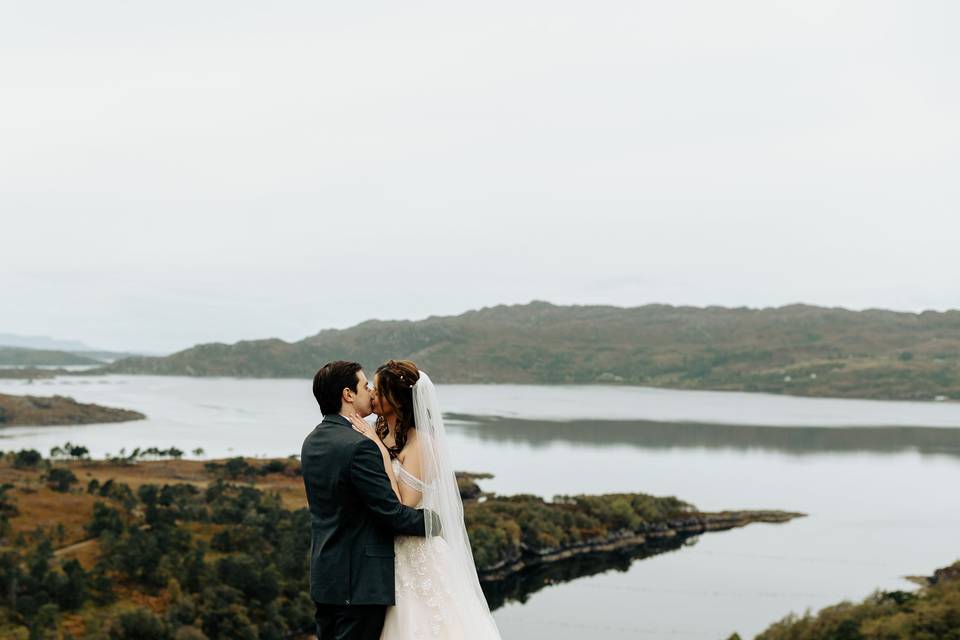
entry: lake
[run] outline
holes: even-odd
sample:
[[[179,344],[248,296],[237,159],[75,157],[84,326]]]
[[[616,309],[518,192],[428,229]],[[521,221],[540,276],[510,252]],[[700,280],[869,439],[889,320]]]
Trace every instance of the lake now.
[[[573,569],[578,579],[525,587],[494,612],[505,638],[570,640],[594,633],[606,638],[687,638],[723,640],[736,630],[746,639],[785,615],[868,595],[873,589],[911,589],[904,576],[930,573],[960,557],[960,407],[958,403],[922,403],[800,398],[759,394],[587,386],[441,385],[438,390],[448,421],[455,468],[496,474],[482,488],[500,493],[558,494],[628,492],[675,495],[705,510],[770,508],[802,511],[809,516],[781,525],[755,524],[742,529],[703,535],[678,549],[632,562],[586,563]],[[7,428],[0,431],[0,450],[34,447],[44,452],[68,440],[89,447],[95,457],[141,446],[204,448],[206,456],[285,456],[298,453],[303,438],[321,418],[307,380],[267,380],[133,376],[89,376],[36,381],[0,380],[0,393],[57,395],[144,412],[148,420],[108,425]]]

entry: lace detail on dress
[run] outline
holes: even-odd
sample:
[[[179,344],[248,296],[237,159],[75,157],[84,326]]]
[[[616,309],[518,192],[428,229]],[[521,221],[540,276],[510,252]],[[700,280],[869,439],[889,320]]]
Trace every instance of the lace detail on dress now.
[[[406,470],[397,459],[393,459],[392,462],[394,473],[398,481],[401,482],[411,488],[423,493],[425,486],[421,480]]]
[[[461,638],[460,617],[444,567],[452,560],[448,557],[445,541],[441,538],[435,538],[429,541],[419,537],[402,536],[395,539],[396,595],[396,607],[391,609],[383,637],[388,639],[421,640],[433,639],[442,640]]]
[[[441,537],[427,538],[413,536],[397,536],[395,542],[396,606],[389,609],[382,638],[388,640],[460,640],[462,636],[460,620],[446,569],[452,561],[445,542]],[[424,483],[404,468],[395,458],[392,465],[397,480],[422,493],[424,488]]]

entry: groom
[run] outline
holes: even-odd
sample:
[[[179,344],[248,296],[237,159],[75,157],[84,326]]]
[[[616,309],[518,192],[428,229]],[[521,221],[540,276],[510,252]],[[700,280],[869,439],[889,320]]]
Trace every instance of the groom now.
[[[336,361],[324,365],[314,377],[313,392],[323,414],[323,420],[304,440],[301,456],[303,477],[311,516],[310,594],[316,605],[317,637],[322,640],[376,640],[381,633],[387,606],[395,604],[394,535],[425,535],[424,512],[407,507],[398,501],[385,471],[383,458],[377,446],[368,438],[354,430],[346,417],[357,413],[365,417],[372,413],[372,389],[359,363]]]

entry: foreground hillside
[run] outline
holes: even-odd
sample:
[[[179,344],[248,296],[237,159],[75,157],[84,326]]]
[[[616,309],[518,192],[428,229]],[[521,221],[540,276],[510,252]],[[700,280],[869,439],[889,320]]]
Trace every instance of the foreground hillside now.
[[[893,399],[960,399],[960,311],[903,313],[881,310],[853,311],[802,305],[762,309],[650,305],[634,308],[599,306],[558,306],[537,302],[526,305],[487,308],[450,317],[433,317],[418,321],[368,321],[346,330],[326,330],[293,344],[276,339],[223,344],[203,344],[163,358],[140,357],[125,359],[102,368],[102,372],[173,375],[263,377],[311,377],[321,363],[339,358],[356,360],[371,368],[390,358],[412,358],[438,380],[449,383],[618,383],[677,388],[755,391],[801,395]]]
[[[32,449],[7,453],[0,462],[0,638],[86,638],[99,640],[282,639],[308,633],[313,623],[313,606],[307,593],[310,521],[297,459],[247,460],[240,458],[208,462],[155,458],[181,456],[181,450],[138,449],[126,457],[102,461],[85,460],[86,448],[69,445],[56,449],[57,460],[48,460]],[[633,494],[558,498],[548,503],[534,496],[490,497],[480,501],[474,476],[460,476],[466,521],[481,579],[494,590],[491,607],[516,596],[509,580],[583,555],[627,557],[631,550],[649,547],[649,553],[678,548],[693,535],[761,522],[785,522],[802,514],[775,511],[702,513],[676,498]],[[534,574],[533,590],[547,584]]]

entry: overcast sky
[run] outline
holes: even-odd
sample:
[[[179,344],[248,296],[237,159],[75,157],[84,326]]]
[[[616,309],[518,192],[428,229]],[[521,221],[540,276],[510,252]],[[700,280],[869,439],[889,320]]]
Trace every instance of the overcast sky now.
[[[9,2],[0,10],[0,332],[48,335],[112,349],[178,350],[199,342],[279,337],[289,340],[373,318],[419,318],[503,303],[526,302],[777,306],[797,302],[853,308],[942,309],[960,307],[960,87],[960,4],[943,1],[570,2],[542,1],[320,3],[314,2],[89,2]]]

